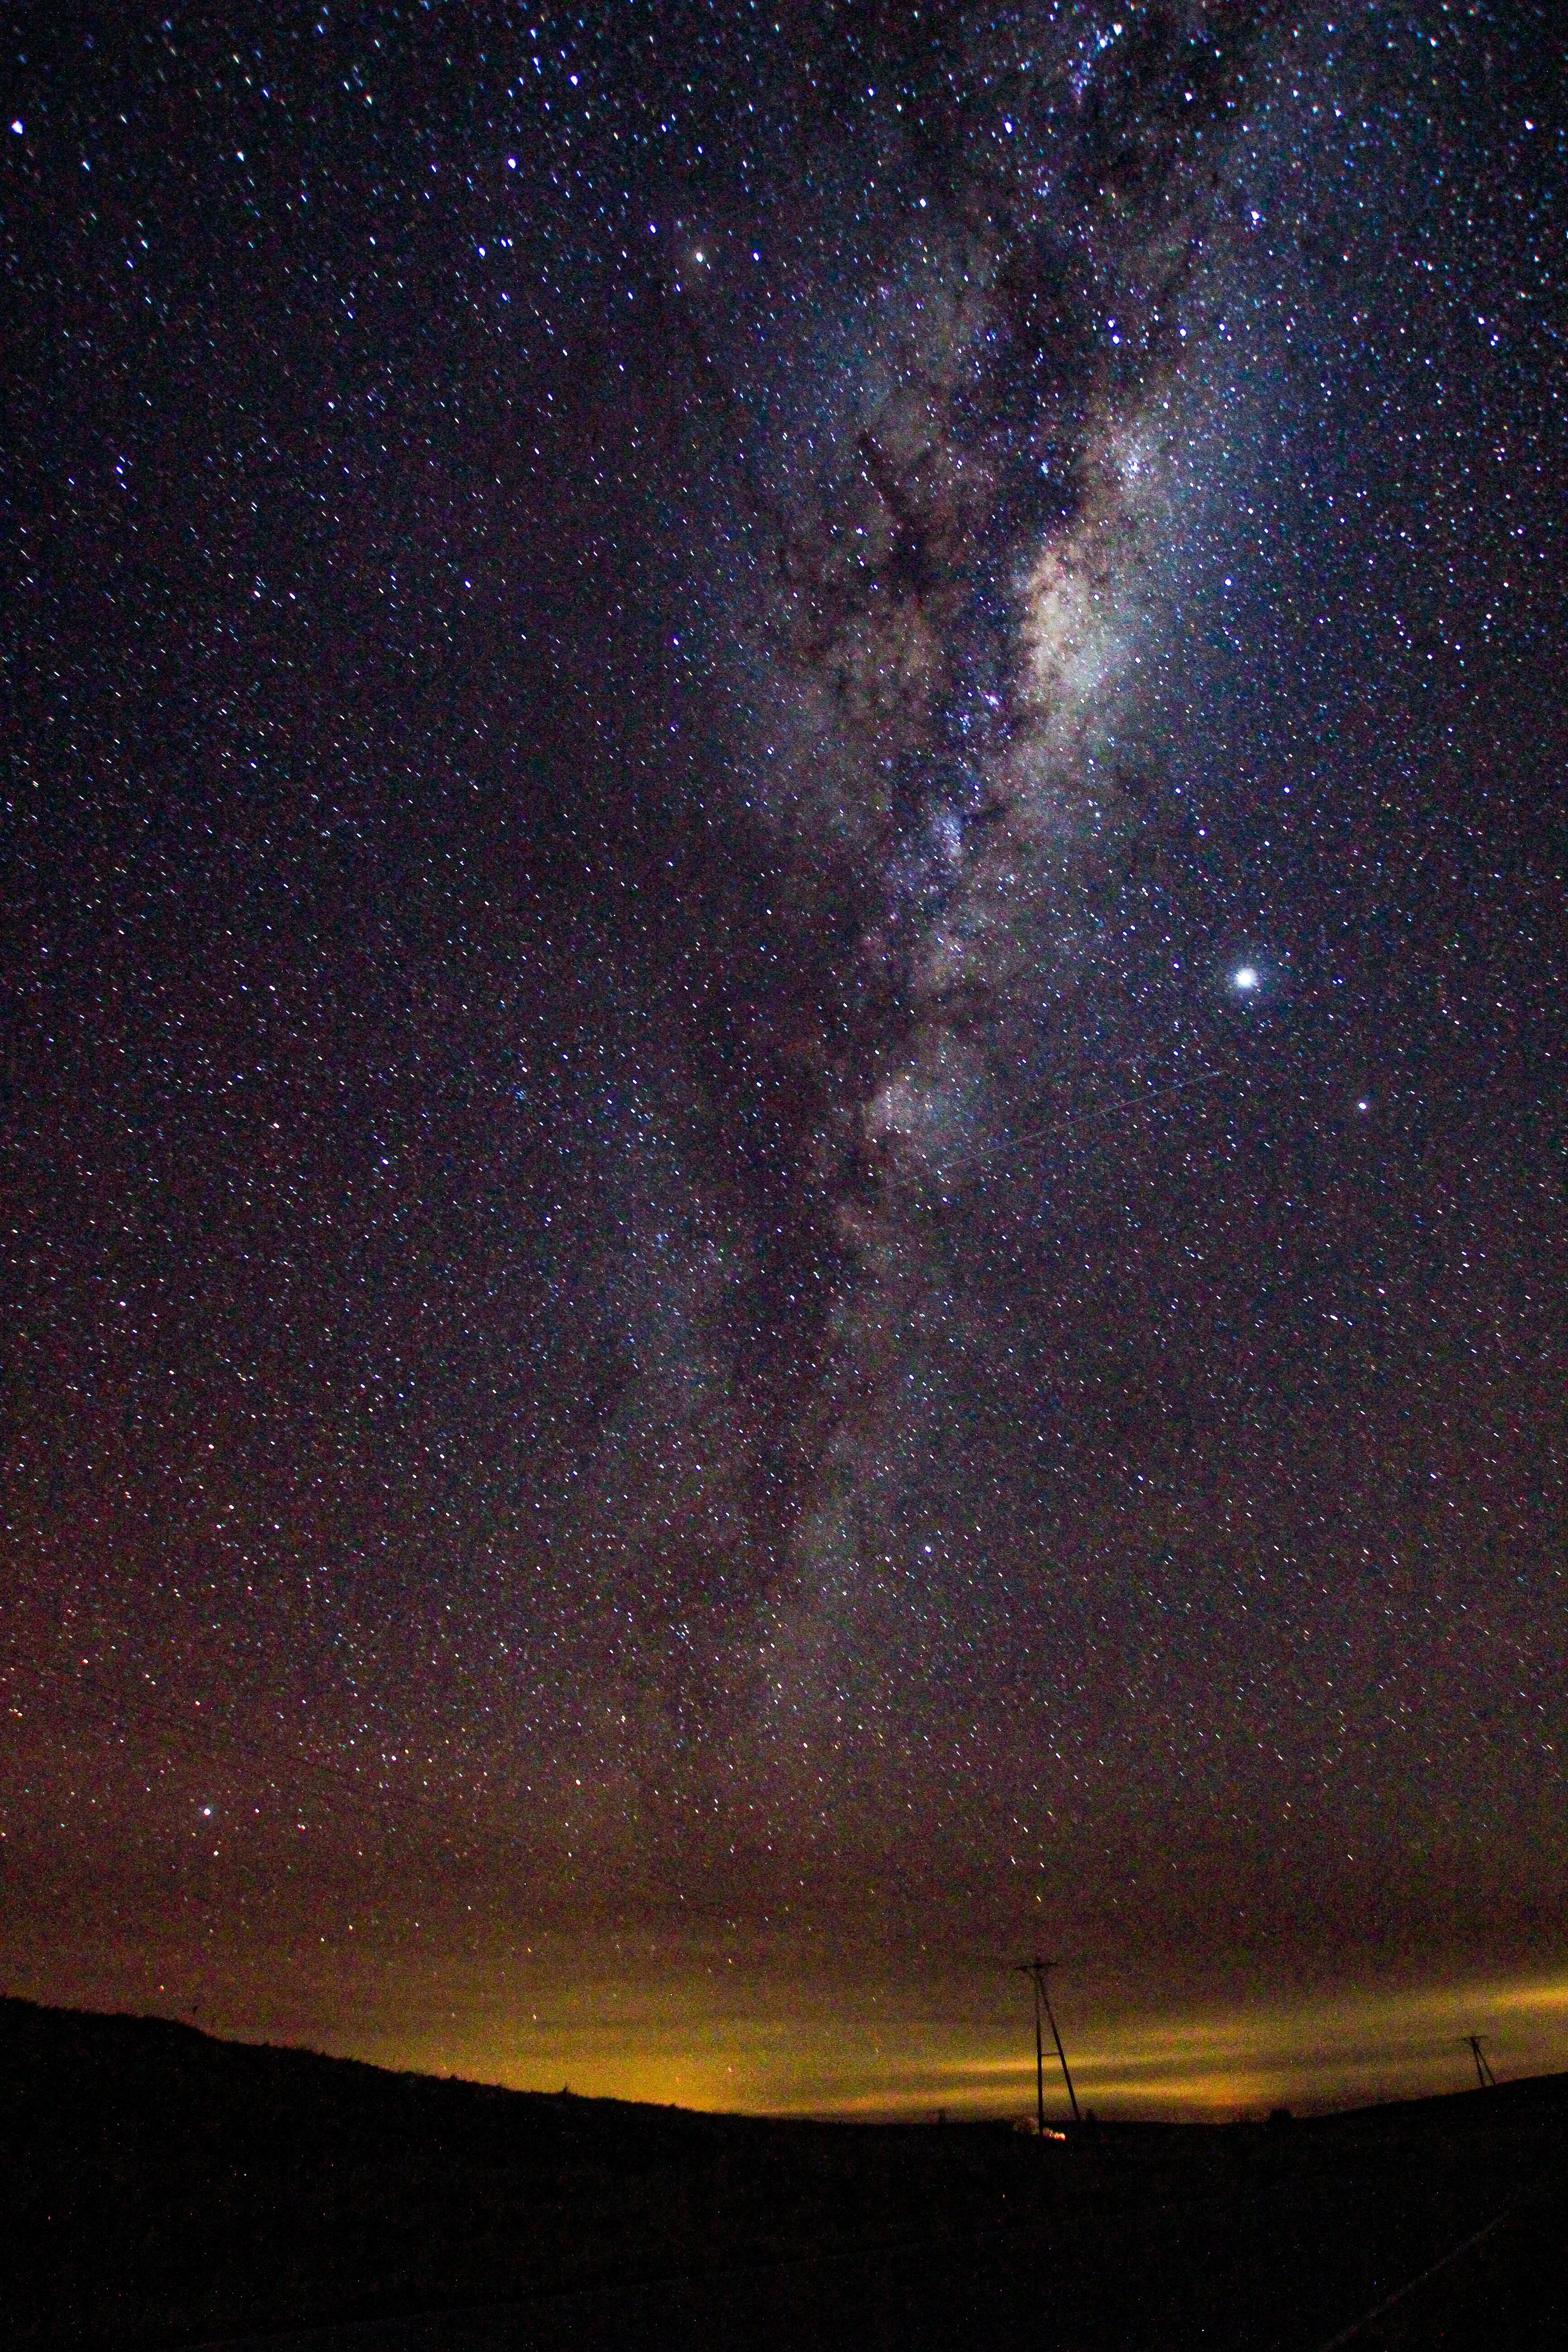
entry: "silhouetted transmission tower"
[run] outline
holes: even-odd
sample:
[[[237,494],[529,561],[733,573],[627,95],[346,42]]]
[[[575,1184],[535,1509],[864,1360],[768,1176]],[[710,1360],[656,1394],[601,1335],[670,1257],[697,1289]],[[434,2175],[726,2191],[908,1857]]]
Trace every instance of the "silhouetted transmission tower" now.
[[[1038,2133],[1042,2137],[1046,2131],[1043,2093],[1043,2047],[1042,2017],[1048,2022],[1068,2091],[1074,2123],[1080,2122],[1079,2107],[1060,2035],[1049,2000],[1047,1978],[1058,1962],[1037,1956],[1029,1961],[1016,1965],[1015,1971],[1029,1977],[1033,1984],[1035,2029],[1037,2053],[1037,2110]]]
[[[1482,2087],[1496,2086],[1495,2074],[1483,2053],[1483,2037],[1478,2034],[1470,2034],[1461,2037],[1461,2044],[1469,2048],[1475,2063],[1479,2085]]]

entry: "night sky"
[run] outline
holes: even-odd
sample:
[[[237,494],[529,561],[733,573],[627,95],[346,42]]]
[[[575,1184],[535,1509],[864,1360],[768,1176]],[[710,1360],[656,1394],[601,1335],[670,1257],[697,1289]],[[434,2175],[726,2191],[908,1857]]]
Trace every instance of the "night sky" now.
[[[1547,5],[699,6],[169,9],[33,10],[4,54],[4,1005],[0,1216],[0,1979],[5,1988],[523,2082],[751,2105],[1024,2106],[1034,2062],[1016,1958],[1060,1955],[1059,2011],[1106,2108],[1464,2080],[1456,2035],[1483,2027],[1500,2073],[1568,2061],[1564,609],[1568,161],[1562,25]]]

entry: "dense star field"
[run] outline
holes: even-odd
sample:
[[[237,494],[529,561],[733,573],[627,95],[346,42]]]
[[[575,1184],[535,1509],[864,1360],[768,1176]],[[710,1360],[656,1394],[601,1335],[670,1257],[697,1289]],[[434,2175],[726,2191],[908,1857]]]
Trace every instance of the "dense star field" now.
[[[1101,2099],[1223,2100],[1265,2076],[1212,2019],[1296,2003],[1331,2093],[1335,2017],[1373,2000],[1386,2080],[1445,2081],[1460,2029],[1560,2066],[1568,2049],[1564,1278],[1564,95],[1555,13],[1534,5],[863,7],[606,4],[580,13],[426,5],[35,12],[5,53],[5,572],[4,1352],[0,1974],[8,1991],[135,2007],[529,2081],[762,2104],[1014,2103],[1034,2063],[1012,1958],[1053,1952]]]

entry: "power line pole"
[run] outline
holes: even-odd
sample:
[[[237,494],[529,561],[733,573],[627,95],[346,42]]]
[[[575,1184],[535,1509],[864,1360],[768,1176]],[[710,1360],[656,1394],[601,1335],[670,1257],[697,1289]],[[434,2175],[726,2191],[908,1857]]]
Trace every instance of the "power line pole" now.
[[[1478,2034],[1471,2034],[1461,2037],[1461,2044],[1469,2048],[1475,2063],[1479,2087],[1496,2087],[1496,2078],[1489,2063],[1483,2054],[1483,2037]]]
[[[1043,2046],[1039,1990],[1039,1975],[1037,1969],[1035,1976],[1034,2021],[1037,2063],[1037,2136],[1043,2137],[1045,2131],[1043,2092]],[[1021,1968],[1019,1972],[1027,1973],[1027,1969]]]
[[[1042,2017],[1048,2022],[1068,2091],[1074,2124],[1081,2120],[1072,2080],[1048,1992],[1047,1978],[1050,1970],[1059,1964],[1054,1959],[1045,1959],[1037,1955],[1032,1960],[1016,1965],[1014,1971],[1029,1977],[1033,1985],[1035,2033],[1037,2054],[1037,2112],[1038,2135],[1045,2136],[1043,2086],[1043,2045]]]

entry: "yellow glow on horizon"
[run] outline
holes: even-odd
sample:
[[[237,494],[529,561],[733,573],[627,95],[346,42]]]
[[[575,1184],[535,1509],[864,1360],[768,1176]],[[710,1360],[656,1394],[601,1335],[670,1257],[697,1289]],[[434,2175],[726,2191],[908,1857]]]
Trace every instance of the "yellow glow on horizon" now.
[[[861,1975],[848,1981],[762,1960],[742,1970],[721,1941],[700,1951],[626,1954],[589,1973],[568,1941],[523,1948],[502,1943],[416,1969],[401,1955],[296,1946],[202,1988],[199,2023],[230,2038],[307,2047],[393,2067],[558,2092],[784,2116],[1028,2118],[1035,2109],[1034,2056],[1028,2011],[993,1979],[914,1988]],[[1224,2119],[1285,2105],[1300,2113],[1467,2088],[1475,2077],[1462,2035],[1481,2032],[1500,2079],[1568,2070],[1568,1967],[1552,1971],[1196,2003],[1184,2011],[1112,2010],[1086,1984],[1065,1983],[1057,2003],[1079,2102],[1106,2118]],[[180,1984],[191,1959],[174,1945],[117,1947],[105,1938],[87,1968],[67,1975],[44,1949],[9,1970],[6,1990],[48,2002],[192,2018],[194,1996]],[[1047,2113],[1066,2113],[1066,2092],[1053,2061],[1046,2076]]]
[[[1035,2072],[1026,2018],[969,2027],[896,2015],[845,2020],[825,2010],[779,2019],[748,2012],[701,2013],[690,1987],[669,1986],[617,2018],[562,2017],[546,2032],[521,2032],[500,2018],[395,2037],[395,2048],[359,2051],[395,2064],[462,2074],[521,2087],[773,2115],[889,2118],[930,2116],[1024,2118],[1034,2112]],[[1079,2103],[1108,2118],[1223,2120],[1286,2104],[1300,2113],[1466,2088],[1474,2078],[1461,2034],[1480,2030],[1500,2077],[1568,2068],[1568,1973],[1548,1979],[1278,2000],[1175,2017],[1137,2016],[1063,2028]],[[1053,2060],[1047,2072],[1047,2113],[1066,2109],[1066,2093]]]

